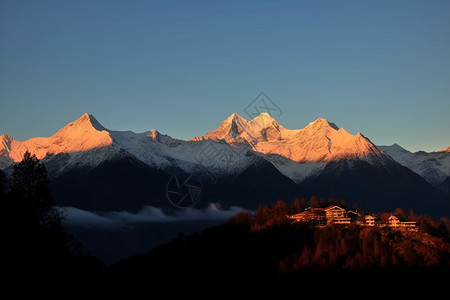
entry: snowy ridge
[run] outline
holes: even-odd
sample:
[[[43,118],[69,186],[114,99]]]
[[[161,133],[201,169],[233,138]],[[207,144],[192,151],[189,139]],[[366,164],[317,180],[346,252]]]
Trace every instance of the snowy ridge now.
[[[397,145],[378,148],[360,133],[354,135],[321,117],[302,129],[286,129],[268,114],[264,113],[249,121],[235,113],[222,122],[216,130],[208,132],[205,136],[193,138],[187,141],[179,140],[152,130],[141,133],[135,133],[131,131],[113,131],[102,126],[93,116],[86,113],[79,118],[63,127],[51,137],[40,137],[21,142],[5,134],[0,136],[0,168],[4,169],[21,160],[26,150],[34,154],[46,164],[50,175],[55,176],[75,167],[94,167],[105,161],[121,157],[132,157],[154,168],[173,173],[182,170],[186,172],[216,176],[231,176],[243,171],[256,160],[266,160],[273,164],[281,173],[298,183],[309,177],[320,173],[329,161],[352,158],[362,159],[371,164],[379,164],[392,158],[423,176],[433,183],[440,183],[446,176],[450,176],[450,156],[448,152],[434,152],[431,157],[425,153],[411,153]],[[391,156],[385,155],[384,150]]]
[[[243,118],[234,112],[230,117],[223,121],[215,131],[210,131],[204,136],[191,139],[192,141],[196,141],[208,139],[215,140],[223,140],[231,144],[241,144],[246,143],[250,145],[254,151],[265,154],[276,154],[297,162],[322,162],[342,159],[343,158],[363,157],[373,155],[383,155],[381,151],[359,132],[354,136],[345,130],[322,118],[312,122],[303,129],[287,129],[282,126],[267,113],[263,113],[250,121]]]
[[[174,170],[183,170],[190,173],[203,173],[207,172],[209,176],[228,175],[244,170],[255,158],[247,156],[245,148],[239,149],[225,143],[214,142],[209,140],[197,141],[188,141],[178,140],[153,130],[142,133],[135,133],[131,131],[115,131],[107,129],[100,124],[92,115],[85,114],[78,119],[66,125],[51,137],[35,138],[22,142],[15,140],[6,134],[0,135],[0,168],[4,169],[21,160],[25,152],[29,151],[34,154],[46,164],[50,176],[54,177],[74,167],[95,167],[104,161],[114,159],[119,157],[128,156],[143,162],[151,167],[170,172]]]
[[[377,147],[383,150],[396,161],[402,165],[410,169],[421,176],[433,185],[438,185],[443,182],[446,178],[450,176],[450,153],[446,151],[431,152],[429,153],[421,151],[413,153],[396,144],[389,146],[379,146]]]
[[[36,137],[23,142],[18,141],[4,134],[0,138],[0,154],[10,159],[14,162],[18,162],[22,160],[24,152],[29,151],[36,155],[38,159],[42,159],[48,155],[55,155],[61,153],[70,153],[87,151],[96,148],[105,147],[111,145],[113,141],[108,132],[90,115],[85,114],[75,121],[71,122],[62,128],[51,137]]]

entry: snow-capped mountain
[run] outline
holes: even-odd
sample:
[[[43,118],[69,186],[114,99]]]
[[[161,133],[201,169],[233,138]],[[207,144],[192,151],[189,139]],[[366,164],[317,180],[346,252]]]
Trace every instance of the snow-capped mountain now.
[[[61,153],[65,153],[82,152],[96,148],[110,146],[113,142],[111,136],[101,124],[92,116],[85,114],[75,121],[71,122],[62,128],[51,137],[36,137],[23,142],[17,141],[5,134],[0,137],[1,146],[0,150],[0,154],[16,162],[20,161],[27,150],[36,155],[38,159],[42,159],[49,155],[53,155]]]
[[[209,159],[201,154],[204,149],[208,150],[208,146],[212,141],[190,142],[174,139],[166,135],[161,134],[155,130],[142,133],[136,133],[129,131],[115,131],[104,128],[93,116],[86,113],[76,120],[66,125],[50,137],[33,138],[23,142],[17,141],[5,134],[0,137],[0,153],[3,163],[2,168],[4,169],[13,163],[21,161],[25,152],[28,151],[34,154],[45,163],[50,165],[50,175],[54,176],[71,167],[95,167],[107,160],[119,155],[129,155],[152,167],[164,170],[173,169],[181,169],[187,172],[192,172],[199,163],[213,170],[223,172],[222,168],[229,158],[220,156]],[[223,143],[215,143],[214,150],[222,154],[233,155],[233,161],[244,160],[243,165],[250,163],[251,159],[245,157],[242,151],[232,150],[231,146]],[[233,167],[237,167],[236,163]]]
[[[22,160],[24,153],[28,151],[36,155],[37,158],[45,161],[52,160],[52,157],[59,154],[65,154],[64,167],[69,167],[75,165],[88,165],[92,167],[96,166],[102,161],[110,158],[119,152],[119,147],[113,144],[113,140],[108,131],[92,116],[85,114],[75,121],[71,122],[50,137],[37,137],[21,142],[16,140],[4,133],[0,138],[0,154],[3,158],[3,168]]]
[[[353,135],[325,119],[319,118],[302,129],[286,129],[265,112],[250,121],[234,113],[213,130],[200,137],[196,137],[186,141],[176,139],[153,130],[141,133],[111,130],[104,127],[91,115],[85,114],[62,128],[50,137],[40,137],[21,142],[5,134],[0,136],[0,168],[11,174],[13,164],[19,162],[27,150],[34,154],[45,163],[51,180],[51,187],[58,204],[94,210],[135,210],[145,205],[168,206],[166,190],[168,181],[172,176],[181,172],[192,174],[201,179],[205,189],[203,206],[209,201],[255,209],[259,203],[275,201],[280,198],[290,201],[297,197],[313,195],[346,199],[349,204],[356,203],[368,209],[393,209],[399,205],[425,212],[449,206],[450,201],[419,176],[395,161],[395,155],[388,155],[360,133]]]
[[[326,120],[321,118],[311,123],[303,129],[286,129],[268,114],[264,113],[249,121],[235,113],[222,122],[218,128],[202,137],[196,137],[187,141],[175,139],[154,130],[142,133],[136,133],[129,131],[115,131],[104,128],[92,115],[86,113],[78,119],[69,123],[52,136],[47,138],[33,138],[22,143],[6,135],[0,136],[0,167],[4,169],[15,162],[19,162],[27,150],[44,160],[48,167],[50,176],[56,176],[73,167],[94,167],[115,156],[128,154],[151,167],[174,173],[170,170],[182,170],[189,173],[206,173],[213,177],[236,175],[254,162],[257,157],[268,160],[283,174],[298,183],[309,176],[319,173],[328,161],[346,158],[365,158],[382,154],[370,141],[359,133],[354,136]]]
[[[396,144],[389,146],[379,146],[377,147],[383,150],[395,160],[402,165],[407,167],[424,178],[434,186],[440,185],[448,177],[450,177],[450,147],[446,149],[435,152],[428,152],[420,151],[413,153]]]
[[[248,143],[254,151],[265,154],[275,154],[296,162],[324,162],[347,158],[364,157],[383,154],[374,144],[360,133],[353,135],[325,119],[320,118],[312,122],[302,129],[286,129],[281,125],[267,113],[263,113],[250,121],[243,118],[234,112],[230,117],[223,121],[215,131],[211,131],[202,137],[198,137],[191,139],[195,141],[208,139],[217,140],[223,140],[230,144]]]

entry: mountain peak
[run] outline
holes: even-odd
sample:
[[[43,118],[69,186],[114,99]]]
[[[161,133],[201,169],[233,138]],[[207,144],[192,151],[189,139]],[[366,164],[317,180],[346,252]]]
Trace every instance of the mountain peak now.
[[[82,124],[86,122],[91,122],[91,115],[87,113],[82,114],[79,118],[72,122],[70,123]]]
[[[2,134],[1,136],[0,134],[0,141],[4,140],[9,141],[14,139],[10,136],[6,134]]]
[[[215,131],[208,132],[205,136],[201,137],[195,137],[190,140],[214,139],[212,140],[220,139],[224,139],[228,141],[237,137],[243,132],[245,131],[248,126],[249,121],[248,121],[235,112],[228,117],[228,118],[223,121]]]
[[[445,149],[439,150],[436,152],[449,152],[450,154],[450,146]]]
[[[225,123],[230,123],[234,121],[243,122],[247,122],[247,120],[235,112],[234,112],[226,119],[221,123],[227,122]]]
[[[36,155],[39,160],[50,154],[54,155],[61,153],[73,153],[86,151],[96,148],[105,147],[111,145],[113,141],[109,131],[104,128],[92,115],[85,113],[76,120],[69,123],[56,132],[52,137],[37,137],[21,142],[16,141],[6,135],[1,135],[2,141],[0,144],[0,151],[6,151],[11,159],[16,162],[21,160],[26,150]]]
[[[93,139],[95,135],[98,139],[100,133],[104,137],[109,137],[109,133],[107,129],[100,124],[92,115],[86,113],[76,120],[69,123],[58,131],[54,136],[61,137],[65,137],[69,139],[77,138],[88,139]]]
[[[407,150],[398,144],[396,143],[394,143],[394,144],[389,147],[391,147],[395,149],[401,150],[403,151],[407,151]]]
[[[305,128],[312,128],[316,129],[325,128],[331,128],[335,130],[339,130],[340,128],[335,124],[328,121],[327,119],[321,117],[308,124]]]
[[[74,121],[68,124],[67,126],[80,126],[90,125],[95,129],[99,131],[103,131],[107,129],[104,127],[97,121],[93,115],[86,113],[84,113],[81,117]]]
[[[157,130],[153,129],[148,133],[147,137],[148,136],[150,137],[154,140],[158,140],[158,139],[161,135]]]
[[[266,112],[264,112],[262,113],[253,119],[254,120],[260,119],[269,120],[274,120],[274,118],[268,113]]]
[[[12,144],[16,142],[13,138],[6,134],[2,134],[1,136],[0,134],[0,155],[3,154],[8,154],[5,156],[9,157],[9,154],[6,153],[11,150]]]
[[[339,128],[336,124],[330,122],[324,118],[319,118],[309,124],[303,129],[286,129],[281,125],[269,114],[265,112],[261,114],[249,121],[234,113],[224,121],[220,125],[215,131],[210,131],[204,136],[191,139],[196,141],[205,139],[224,140],[229,143],[246,143],[250,144],[254,151],[266,154],[277,154],[298,162],[309,161],[326,161],[348,157],[358,157],[382,154],[370,141],[360,133],[356,135],[352,135],[343,128]]]
[[[257,124],[261,127],[264,128],[271,125],[278,125],[278,123],[271,115],[266,112],[264,112],[259,115],[251,120],[252,123]]]

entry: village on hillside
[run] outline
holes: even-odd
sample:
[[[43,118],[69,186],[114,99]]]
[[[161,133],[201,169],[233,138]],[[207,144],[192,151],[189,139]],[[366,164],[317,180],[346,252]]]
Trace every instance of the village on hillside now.
[[[362,217],[358,212],[350,210],[348,211],[336,205],[332,205],[324,208],[315,208],[309,207],[299,213],[286,216],[290,219],[296,222],[306,222],[318,226],[323,226],[335,224],[354,224],[362,226],[371,226],[388,227],[401,230],[418,232],[418,226],[417,222],[409,222],[401,220],[398,216],[392,215],[388,218],[387,223],[383,223],[379,217],[373,214],[369,214]]]

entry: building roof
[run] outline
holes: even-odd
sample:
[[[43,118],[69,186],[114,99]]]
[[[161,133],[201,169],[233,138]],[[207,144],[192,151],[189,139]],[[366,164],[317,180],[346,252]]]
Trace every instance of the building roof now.
[[[334,209],[344,210],[346,210],[336,205],[333,205],[329,206],[323,209],[326,211]]]

